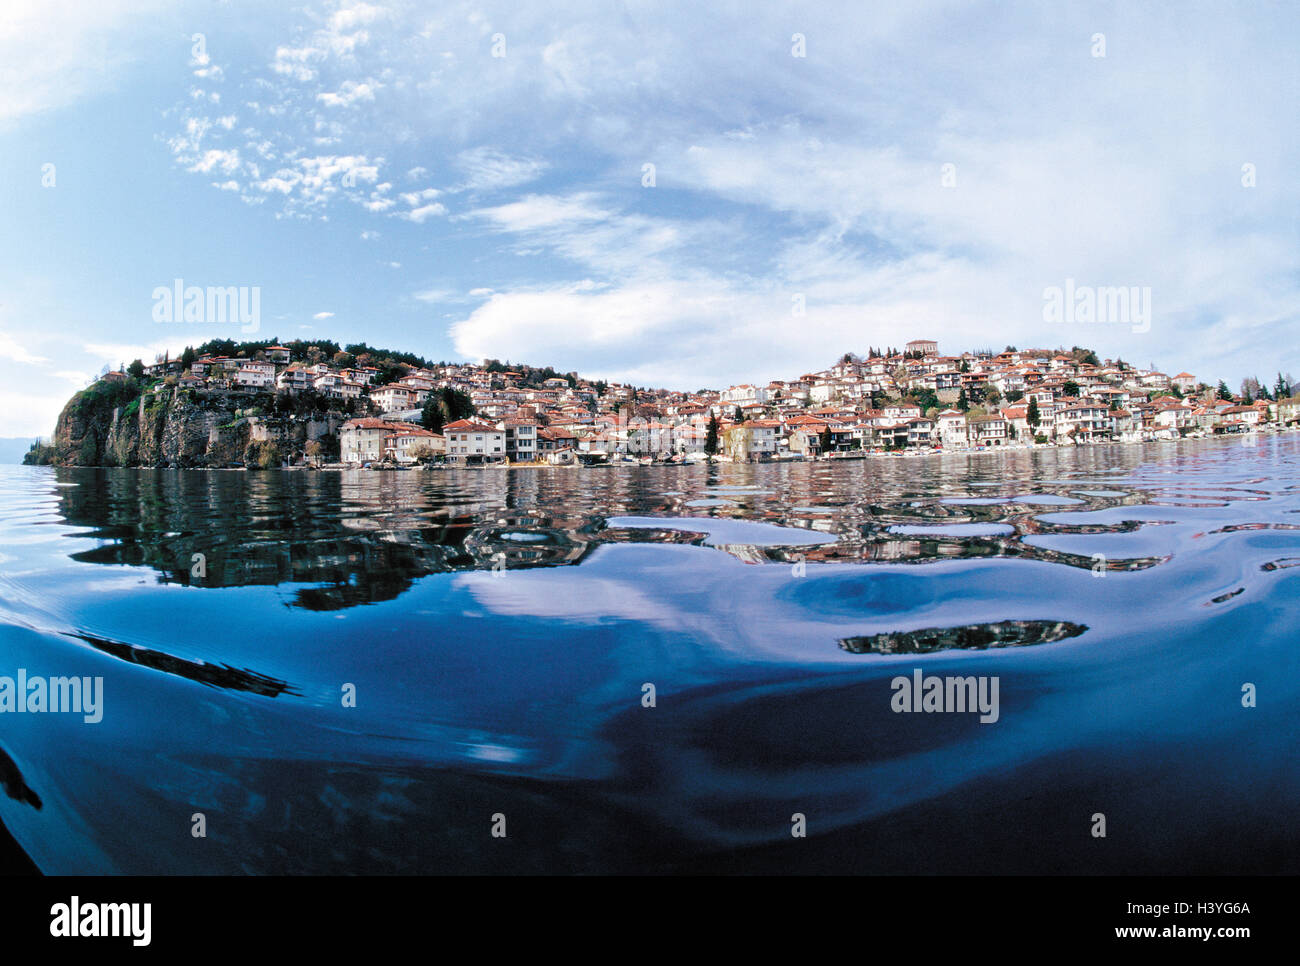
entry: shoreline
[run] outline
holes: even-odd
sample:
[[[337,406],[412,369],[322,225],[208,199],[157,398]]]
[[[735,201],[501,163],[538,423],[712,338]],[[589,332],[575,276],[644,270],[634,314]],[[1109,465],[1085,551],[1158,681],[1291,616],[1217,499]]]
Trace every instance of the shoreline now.
[[[822,464],[883,459],[986,455],[1001,452],[1029,452],[1047,450],[1073,450],[1099,446],[1136,446],[1177,443],[1187,441],[1240,440],[1300,432],[1300,424],[1279,428],[1268,428],[1228,434],[1133,440],[1099,440],[1073,444],[1043,443],[1028,444],[1016,443],[981,447],[943,448],[909,448],[892,451],[851,451],[825,456],[752,460],[738,460],[728,457],[674,461],[639,460],[635,458],[589,463],[577,462],[565,464],[500,462],[473,464],[440,463],[423,466],[352,466],[340,464],[283,466],[270,469],[282,472],[380,473],[395,472],[435,473],[452,471],[533,470],[559,470],[568,471],[622,467],[680,467],[722,465],[751,465]],[[117,466],[82,464],[38,464],[59,468],[76,468],[197,471],[210,472],[264,472],[263,468],[244,467]]]

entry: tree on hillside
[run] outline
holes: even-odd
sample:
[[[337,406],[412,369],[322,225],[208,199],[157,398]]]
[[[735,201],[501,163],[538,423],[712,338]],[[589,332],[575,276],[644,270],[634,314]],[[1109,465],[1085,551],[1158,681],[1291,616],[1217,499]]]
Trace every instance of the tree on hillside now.
[[[452,422],[473,416],[476,412],[476,408],[470,398],[465,392],[449,387],[444,387],[441,392],[441,398],[448,421]]]
[[[441,398],[435,394],[430,394],[422,409],[420,424],[423,428],[432,432],[441,434],[446,421],[446,417]]]
[[[966,392],[965,387],[962,387],[959,393],[956,405],[961,412],[968,412],[970,408],[970,404]]]
[[[1027,423],[1031,428],[1036,430],[1041,421],[1041,416],[1036,397],[1031,399],[1026,414],[1026,419]]]
[[[375,379],[375,385],[386,385],[397,381],[409,374],[410,369],[407,365],[384,358],[377,366],[379,371]]]
[[[1073,380],[1066,380],[1063,386],[1063,392],[1066,397],[1078,397],[1080,394],[1080,388],[1077,382]]]
[[[1289,383],[1289,380],[1279,372],[1277,376],[1277,380],[1274,386],[1274,398],[1279,401],[1290,397],[1292,393],[1292,388]]]
[[[183,369],[189,369],[198,357],[193,347],[186,346],[180,358]]]
[[[910,396],[911,401],[918,405],[924,411],[937,406],[938,402],[937,396],[935,392],[927,387],[923,387],[912,392]]]
[[[832,443],[832,433],[828,424],[820,435],[820,449],[822,453],[827,453],[831,451]]]
[[[1231,401],[1233,397],[1225,381],[1221,380],[1220,379],[1216,392],[1218,399],[1225,401]]]
[[[140,379],[144,377],[144,365],[140,359],[135,359],[126,369],[127,374],[133,378]]]

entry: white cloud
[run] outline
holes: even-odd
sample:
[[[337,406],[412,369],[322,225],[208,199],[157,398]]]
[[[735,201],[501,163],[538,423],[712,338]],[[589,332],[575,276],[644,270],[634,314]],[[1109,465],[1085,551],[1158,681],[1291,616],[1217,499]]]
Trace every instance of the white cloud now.
[[[583,192],[567,196],[529,195],[518,201],[476,210],[471,216],[487,220],[498,230],[510,232],[526,232],[584,222],[598,222],[610,217],[611,211],[599,205],[595,193]]]
[[[425,189],[413,192],[401,193],[400,198],[410,206],[417,206],[423,201],[431,200],[439,196],[441,193],[438,189],[432,188]]]
[[[516,186],[535,180],[545,171],[547,165],[538,159],[512,157],[491,147],[482,146],[459,153],[457,157],[457,166],[466,176],[466,181],[458,186],[457,190],[484,191]]]
[[[422,224],[430,218],[441,215],[446,214],[447,210],[441,203],[431,203],[400,214],[399,217],[417,224]]]
[[[338,91],[330,92],[323,92],[316,95],[316,99],[328,107],[347,107],[358,102],[373,102],[375,98],[375,91],[383,86],[371,80],[359,83],[349,80],[342,83]]]
[[[454,291],[447,289],[430,289],[414,293],[412,297],[420,301],[429,302],[440,302],[452,299],[455,295]]]
[[[240,168],[240,160],[238,150],[233,150],[210,149],[203,152],[202,156],[186,169],[192,172],[209,173],[218,168],[223,174],[232,174]]]
[[[90,4],[73,0],[5,0],[0,26],[0,126],[24,117],[63,107],[88,96],[101,94],[115,84],[122,71],[151,46],[153,28],[142,33],[138,28],[151,22],[166,5],[159,0],[105,0]]]
[[[315,320],[325,320],[334,317],[335,313],[327,311],[322,311],[315,314],[311,317]]]
[[[8,359],[17,362],[27,364],[40,364],[48,361],[45,357],[39,356],[31,352],[11,335],[0,331],[0,358]]]

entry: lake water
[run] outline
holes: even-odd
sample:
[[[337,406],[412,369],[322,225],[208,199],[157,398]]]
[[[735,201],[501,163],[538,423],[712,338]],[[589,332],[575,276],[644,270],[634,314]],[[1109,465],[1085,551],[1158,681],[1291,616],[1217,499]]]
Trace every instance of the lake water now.
[[[806,464],[377,473],[238,472],[11,468],[0,469],[0,676],[102,678],[101,721],[70,712],[0,713],[0,821],[44,873],[779,872],[1295,873],[1300,870],[1300,433],[1274,437]],[[997,680],[997,720],[969,711],[895,711],[896,678],[917,675]]]

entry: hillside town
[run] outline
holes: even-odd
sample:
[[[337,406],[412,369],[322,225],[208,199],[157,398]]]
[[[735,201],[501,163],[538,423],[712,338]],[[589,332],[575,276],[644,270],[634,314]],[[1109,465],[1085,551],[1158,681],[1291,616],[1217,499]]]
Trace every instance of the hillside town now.
[[[336,453],[306,452],[284,462],[377,467],[452,464],[557,464],[704,460],[755,461],[847,458],[927,452],[1160,440],[1297,427],[1300,397],[1281,373],[1271,388],[1251,379],[1235,394],[1222,381],[1213,387],[1189,372],[1170,374],[1098,357],[1087,349],[972,351],[945,355],[933,340],[916,339],[902,347],[845,354],[829,368],[759,385],[742,384],[690,392],[640,388],[556,373],[539,379],[539,370],[492,360],[479,364],[402,364],[364,352],[336,352],[332,357],[300,342],[241,350],[233,354],[194,354],[128,367],[149,383],[144,393],[247,393],[269,396],[289,406],[294,397],[312,396],[340,413]],[[110,382],[132,378],[120,370],[100,377]]]

